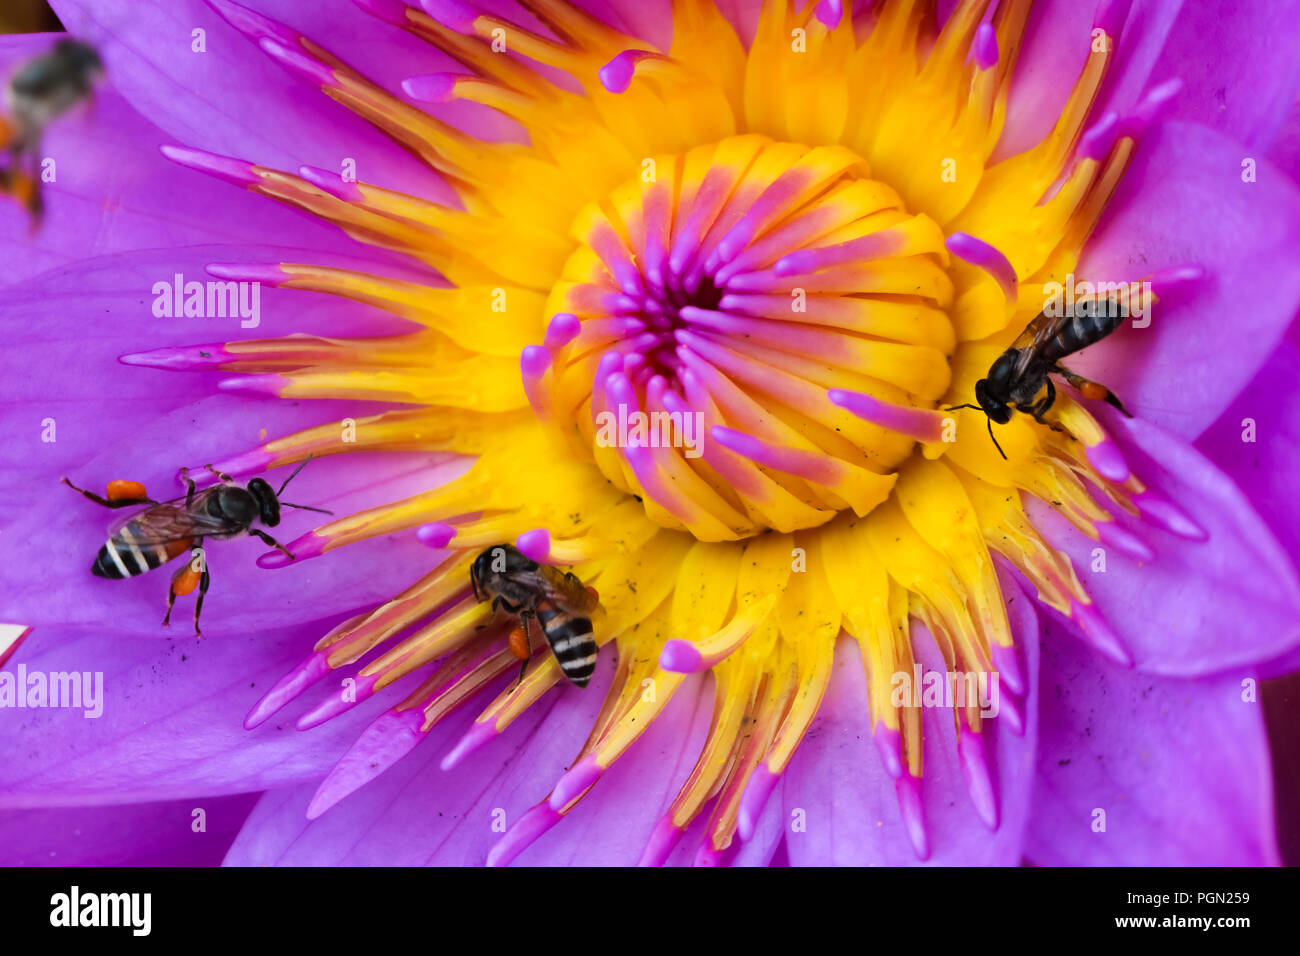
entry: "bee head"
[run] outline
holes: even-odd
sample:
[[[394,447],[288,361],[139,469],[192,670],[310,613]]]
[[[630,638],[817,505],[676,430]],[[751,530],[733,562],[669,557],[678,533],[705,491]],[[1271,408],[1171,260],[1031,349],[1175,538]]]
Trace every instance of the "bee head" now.
[[[56,51],[67,63],[80,69],[87,73],[102,73],[104,68],[101,57],[94,48],[86,44],[75,40],[67,39],[60,41],[56,46]]]
[[[270,485],[264,479],[254,478],[248,484],[247,488],[257,502],[262,523],[270,528],[278,525],[280,518],[280,505],[277,495]]]
[[[475,558],[471,566],[471,583],[476,599],[481,602],[484,598],[482,591],[486,576],[490,573],[491,555],[491,549],[488,549]]]
[[[481,594],[486,583],[492,579],[494,575],[512,573],[535,569],[537,565],[510,544],[499,544],[487,548],[476,557],[471,567],[471,581],[477,597],[482,600]]]
[[[97,50],[86,44],[75,40],[65,39],[56,44],[52,58],[62,70],[67,71],[80,84],[87,88],[105,73],[103,62]]]
[[[974,391],[977,401],[981,408],[992,421],[998,424],[1005,424],[1009,422],[1012,416],[1012,410],[1010,406],[992,393],[988,379],[981,379],[976,383]]]

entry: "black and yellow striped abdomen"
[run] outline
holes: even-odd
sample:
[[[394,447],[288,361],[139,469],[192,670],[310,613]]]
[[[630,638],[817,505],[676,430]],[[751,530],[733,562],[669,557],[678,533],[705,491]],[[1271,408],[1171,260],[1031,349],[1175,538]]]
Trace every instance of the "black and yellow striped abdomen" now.
[[[132,521],[125,525],[101,547],[92,566],[92,573],[102,578],[119,579],[141,575],[166,563],[188,550],[192,543],[192,539],[181,539],[160,544],[154,543],[140,544],[145,539],[138,522]]]
[[[594,637],[592,624],[589,618],[563,610],[550,601],[538,602],[535,613],[548,643],[565,677],[579,687],[585,687],[594,674],[598,653],[598,647]]]

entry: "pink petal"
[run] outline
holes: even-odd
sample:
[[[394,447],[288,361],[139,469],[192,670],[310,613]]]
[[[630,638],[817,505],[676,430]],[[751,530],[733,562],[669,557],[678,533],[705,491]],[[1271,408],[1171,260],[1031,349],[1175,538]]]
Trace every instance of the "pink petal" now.
[[[598,713],[612,670],[603,659],[591,684],[583,690],[567,687],[550,695],[515,721],[506,731],[449,772],[439,769],[441,760],[500,688],[485,691],[436,727],[414,752],[315,820],[307,820],[306,810],[317,784],[267,795],[254,811],[226,861],[230,865],[483,865],[491,846],[503,836],[499,826],[513,825],[532,805],[541,800],[580,747]]]
[[[193,798],[194,794],[227,794],[261,790],[318,780],[384,704],[371,700],[309,734],[295,731],[290,720],[269,722],[251,732],[243,729],[243,717],[263,691],[300,660],[308,646],[340,619],[328,618],[287,627],[252,629],[218,638],[182,638],[171,641],[125,637],[106,639],[102,629],[35,628],[4,668],[10,674],[74,672],[102,673],[102,715],[88,718],[84,708],[52,707],[4,710],[13,731],[0,736],[0,806],[8,808],[96,805]],[[334,682],[320,694],[336,692]]]
[[[1284,340],[1252,382],[1196,442],[1197,449],[1217,463],[1245,494],[1258,514],[1267,516],[1269,528],[1294,564],[1300,553],[1300,501],[1295,492],[1295,477],[1300,474],[1300,349]],[[1300,642],[1286,655],[1261,669],[1265,677],[1300,669]]]
[[[1044,709],[1026,857],[1039,865],[1270,865],[1278,862],[1274,835],[1271,774],[1261,703],[1242,701],[1245,670],[1215,678],[1181,680],[1122,669],[1104,661],[1076,641],[1066,639],[1056,624],[1045,621],[1042,667]],[[1105,811],[1105,832],[1094,831],[1098,810]]]
[[[105,806],[0,811],[0,866],[38,866],[118,867],[125,866],[218,866],[258,798],[256,793],[219,797],[193,797],[176,801]]]
[[[1278,656],[1300,643],[1300,584],[1291,560],[1242,492],[1222,472],[1181,439],[1145,421],[1108,415],[1105,424],[1134,470],[1151,489],[1180,508],[1209,535],[1204,544],[1178,537],[1147,522],[1137,523],[1122,517],[1121,524],[1150,544],[1156,560],[1143,564],[1111,547],[1105,551],[1105,572],[1091,571],[1096,543],[1066,526],[1057,513],[1035,501],[1029,503],[1031,516],[1053,545],[1070,556],[1098,611],[1132,653],[1139,669],[1162,674],[1187,676],[1241,669]]]
[[[1208,125],[1243,143],[1251,152],[1267,149],[1277,136],[1288,111],[1300,91],[1300,4],[1293,0],[1243,4],[1234,0],[1199,0],[1182,4],[1149,75],[1156,83],[1177,76],[1184,85],[1171,110],[1171,117]]]

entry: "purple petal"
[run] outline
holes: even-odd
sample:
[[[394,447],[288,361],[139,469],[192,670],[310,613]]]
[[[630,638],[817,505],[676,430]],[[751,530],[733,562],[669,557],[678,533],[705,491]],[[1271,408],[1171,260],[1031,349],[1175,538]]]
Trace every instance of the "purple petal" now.
[[[1278,863],[1273,827],[1272,784],[1261,703],[1243,701],[1243,673],[1187,681],[1119,669],[1064,635],[1056,624],[1044,621],[1042,672],[1043,701],[1041,737],[1026,856],[1039,865],[1193,865],[1234,866]],[[1099,810],[1104,812],[1105,832],[1094,830]]]
[[[1095,12],[1100,4],[1066,0],[1047,0],[1032,7],[1012,79],[1008,101],[1006,126],[994,156],[999,159],[1025,151],[1038,143],[1054,126],[1089,54]],[[1178,14],[1183,0],[1135,0],[1121,29],[1116,59],[1091,117],[1099,117],[1108,109],[1124,111],[1132,107],[1147,88],[1172,77],[1152,72]]]
[[[1066,525],[1056,512],[1030,499],[1029,514],[1051,544],[1070,556],[1098,611],[1133,655],[1137,668],[1159,674],[1189,676],[1245,667],[1284,654],[1300,640],[1300,585],[1290,559],[1246,498],[1227,476],[1184,441],[1140,419],[1127,420],[1107,415],[1106,426],[1141,479],[1158,495],[1173,502],[1209,535],[1203,544],[1170,534],[1151,523],[1120,518],[1121,524],[1147,542],[1157,554],[1154,562],[1142,563],[1111,548],[1105,552],[1105,571],[1091,571],[1096,543]]]
[[[260,795],[250,793],[221,797],[193,797],[177,801],[108,806],[0,811],[0,866],[218,866]]]
[[[89,718],[85,708],[51,707],[4,710],[12,731],[0,737],[0,806],[11,808],[116,804],[257,791],[320,779],[364,726],[393,701],[373,699],[310,733],[295,732],[289,717],[246,732],[243,717],[260,695],[303,657],[313,642],[340,619],[328,618],[286,627],[255,629],[218,638],[185,638],[172,641],[126,637],[106,638],[102,629],[36,628],[4,667],[17,681],[20,667],[27,673],[102,673],[102,714]],[[398,700],[416,675],[388,693]],[[337,683],[317,693],[333,693]]]
[[[1300,472],[1300,349],[1285,340],[1253,381],[1209,429],[1196,441],[1196,448],[1219,465],[1244,493],[1259,514],[1267,516],[1269,528],[1293,563],[1300,552],[1300,497],[1296,496],[1295,481]],[[1300,669],[1300,645],[1262,670],[1264,677]]]
[[[581,746],[597,716],[612,673],[612,656],[603,657],[592,683],[582,690],[567,686],[551,694],[516,720],[505,732],[448,772],[440,769],[440,761],[501,687],[483,693],[435,727],[414,752],[313,821],[305,815],[316,785],[266,796],[256,809],[225,862],[234,865],[482,865],[492,845],[503,836],[500,827],[513,825],[532,805],[542,800]],[[543,838],[563,837],[560,830]]]
[[[1154,83],[1177,77],[1184,83],[1169,116],[1208,125],[1239,141],[1251,151],[1267,150],[1278,134],[1300,88],[1300,4],[1294,0],[1276,0],[1267,4],[1241,3],[1236,0],[1201,0],[1182,4],[1149,75]]]
[[[1269,159],[1289,176],[1294,183],[1300,184],[1300,98],[1291,106],[1276,137],[1267,154]]]
[[[1113,388],[1133,413],[1190,438],[1200,433],[1247,384],[1281,338],[1300,304],[1300,271],[1294,268],[1300,245],[1300,191],[1262,159],[1256,182],[1241,182],[1242,147],[1218,133],[1194,124],[1171,122],[1154,129],[1137,154],[1076,272],[1079,279],[1111,282],[1137,280],[1163,267],[1198,264],[1209,270],[1210,278],[1191,293],[1152,304],[1147,328],[1125,327],[1069,363],[1072,368]]]
[[[173,0],[167,3],[141,3],[136,0],[57,0],[52,4],[69,31],[100,47],[112,84],[132,105],[178,142],[292,171],[305,164],[340,170],[345,159],[354,159],[359,180],[424,194],[446,190],[429,169],[366,122],[332,100],[307,81],[286,71],[201,0]],[[271,15],[291,16],[304,34],[344,57],[396,84],[402,76],[429,71],[437,58],[428,47],[351,4],[340,4],[324,17],[312,6],[287,3],[275,4],[250,3]],[[192,52],[192,34],[204,30],[206,52]]]
[[[502,834],[493,826],[498,820],[513,827],[532,806],[543,799],[568,766],[595,719],[613,668],[612,657],[585,691],[567,687],[517,720],[503,735],[447,773],[437,767],[442,756],[470,725],[472,713],[489,698],[485,695],[435,729],[417,751],[314,821],[306,821],[305,812],[314,788],[265,796],[225,861],[232,865],[481,865]],[[518,865],[630,865],[639,858],[652,827],[691,768],[708,725],[713,698],[704,680],[689,680],[639,742],[607,772],[577,808],[517,858]],[[743,847],[733,862],[765,862],[776,842],[770,824],[760,825],[751,849]],[[696,844],[683,842],[676,851],[687,861],[694,855]]]

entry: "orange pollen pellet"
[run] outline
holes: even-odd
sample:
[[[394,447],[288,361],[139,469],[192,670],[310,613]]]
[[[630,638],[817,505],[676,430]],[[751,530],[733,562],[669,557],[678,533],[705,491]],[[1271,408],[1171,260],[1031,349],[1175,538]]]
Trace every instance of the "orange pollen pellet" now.
[[[516,628],[510,632],[508,639],[509,647],[514,656],[520,660],[527,660],[530,656],[530,650],[527,636],[523,628]]]
[[[113,480],[107,484],[107,498],[111,501],[126,499],[133,499],[146,498],[147,494],[144,484],[139,482],[123,480]]]
[[[182,596],[191,593],[198,585],[201,575],[190,566],[186,566],[173,577],[172,591],[177,595]]]
[[[599,601],[599,596],[597,590],[593,587],[587,584],[586,589],[594,603]]]
[[[29,204],[36,194],[36,181],[29,177],[20,175],[14,178],[12,189],[15,198],[24,204]]]
[[[1100,400],[1105,398],[1108,394],[1108,388],[1097,383],[1087,383],[1082,386],[1080,392],[1086,398],[1092,400]]]

